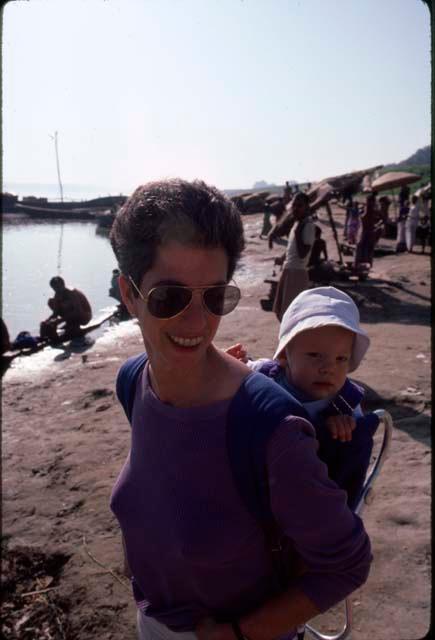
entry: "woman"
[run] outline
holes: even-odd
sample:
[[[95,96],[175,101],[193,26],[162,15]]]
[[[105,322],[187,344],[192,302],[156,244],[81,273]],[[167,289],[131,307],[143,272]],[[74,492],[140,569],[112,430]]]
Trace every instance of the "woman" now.
[[[396,244],[395,249],[396,253],[404,252],[407,250],[406,241],[406,225],[409,212],[409,204],[407,200],[403,205],[400,205],[399,214],[397,221]]]
[[[418,197],[414,195],[411,200],[411,206],[409,212],[408,217],[405,224],[405,229],[406,247],[408,252],[412,253],[416,240],[416,231],[419,223],[420,213],[420,205]]]
[[[354,265],[357,270],[362,262],[373,266],[373,256],[376,243],[379,238],[378,225],[380,219],[379,212],[376,200],[377,192],[373,190],[366,198],[365,210],[361,217],[361,232],[359,240],[356,246]]]
[[[347,239],[349,244],[357,244],[358,236],[360,225],[360,211],[358,202],[354,200],[349,216],[348,228],[348,232]]]
[[[310,211],[308,196],[302,192],[298,192],[292,200],[289,211],[295,221],[290,232],[282,273],[278,284],[273,306],[273,310],[280,322],[289,305],[298,294],[309,287],[308,264],[310,253],[315,237],[314,223],[309,218]]]
[[[267,404],[278,387],[215,347],[213,342],[221,317],[236,307],[240,294],[231,279],[244,244],[242,222],[237,209],[222,193],[202,183],[173,180],[147,184],[137,189],[117,215],[110,237],[121,270],[120,281],[121,295],[132,316],[138,317],[147,357],[128,359],[118,377],[118,392],[128,367],[142,359],[143,364],[132,386],[132,448],[113,490],[111,506],[120,523],[127,562],[132,576],[133,592],[138,608],[138,631],[140,640],[213,640],[293,638],[295,627],[342,599],[366,580],[371,559],[369,540],[360,521],[346,508],[346,497],[328,477],[317,457],[314,431],[308,422],[286,412],[267,445],[267,463],[271,510],[281,534],[292,544],[305,568],[288,576],[285,590],[278,591],[270,547],[265,538],[265,531],[247,509],[235,484],[235,469],[230,465],[228,451],[229,417],[235,403],[244,399],[253,380],[264,386],[262,415],[250,414],[250,420],[269,419]]]

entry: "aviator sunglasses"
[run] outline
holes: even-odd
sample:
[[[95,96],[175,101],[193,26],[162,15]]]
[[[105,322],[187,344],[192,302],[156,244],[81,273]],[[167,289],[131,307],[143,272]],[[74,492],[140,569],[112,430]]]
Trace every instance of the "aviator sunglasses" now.
[[[203,305],[208,312],[216,316],[223,316],[234,310],[240,299],[241,293],[238,287],[234,285],[216,285],[205,287],[190,287],[179,285],[160,285],[153,288],[148,292],[147,296],[143,295],[136,284],[129,275],[129,280],[141,298],[147,305],[148,311],[155,317],[162,319],[168,319],[176,316],[185,310],[190,304],[192,300],[194,291],[200,291]]]

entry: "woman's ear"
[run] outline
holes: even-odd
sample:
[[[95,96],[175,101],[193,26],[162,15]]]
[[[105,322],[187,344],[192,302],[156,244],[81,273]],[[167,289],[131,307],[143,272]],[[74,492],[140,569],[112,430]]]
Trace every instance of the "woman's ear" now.
[[[132,317],[137,317],[136,306],[136,299],[133,292],[133,289],[129,280],[124,274],[120,274],[118,282],[123,303],[127,308]]]

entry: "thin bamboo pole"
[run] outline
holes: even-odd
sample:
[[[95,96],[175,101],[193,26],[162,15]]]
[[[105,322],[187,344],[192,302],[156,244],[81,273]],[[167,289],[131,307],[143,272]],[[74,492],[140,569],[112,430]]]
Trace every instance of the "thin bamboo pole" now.
[[[343,261],[341,249],[335,224],[329,202],[325,202],[325,207],[327,211],[333,234],[336,244],[338,253],[339,261],[340,264],[343,265]]]
[[[60,169],[59,157],[58,148],[58,132],[56,131],[54,135],[55,136],[50,136],[53,140],[54,138],[55,145],[56,163],[57,169],[58,181],[59,185],[61,202],[63,202],[63,188],[61,180]]]

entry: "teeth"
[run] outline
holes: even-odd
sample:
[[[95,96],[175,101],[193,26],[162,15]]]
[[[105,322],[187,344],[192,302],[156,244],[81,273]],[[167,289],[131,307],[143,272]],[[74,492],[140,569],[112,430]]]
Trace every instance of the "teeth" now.
[[[171,339],[177,344],[183,346],[189,347],[196,346],[202,342],[203,338],[203,337],[186,338],[175,336],[170,336]]]

